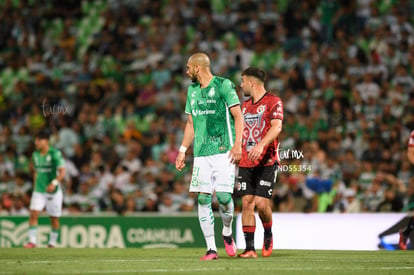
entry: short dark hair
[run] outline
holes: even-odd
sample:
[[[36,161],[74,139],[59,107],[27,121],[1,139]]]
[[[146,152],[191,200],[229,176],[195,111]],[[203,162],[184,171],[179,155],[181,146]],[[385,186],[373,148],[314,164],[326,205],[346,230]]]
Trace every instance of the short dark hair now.
[[[49,139],[50,135],[50,132],[48,130],[44,129],[36,133],[35,137],[39,139]]]
[[[254,67],[249,67],[243,71],[241,75],[244,76],[251,76],[256,78],[262,82],[265,82],[266,78],[266,72],[258,68]]]

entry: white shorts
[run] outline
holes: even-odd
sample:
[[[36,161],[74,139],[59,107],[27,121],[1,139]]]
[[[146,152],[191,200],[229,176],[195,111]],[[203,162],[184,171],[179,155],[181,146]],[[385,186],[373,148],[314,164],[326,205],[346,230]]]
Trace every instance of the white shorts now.
[[[235,176],[235,165],[231,163],[229,156],[229,152],[222,154],[218,154],[210,156],[195,157],[194,160],[192,178],[189,191],[192,192],[196,192],[213,194],[215,190],[217,192],[222,192],[233,193],[234,188]]]
[[[46,206],[46,212],[48,216],[55,217],[60,217],[62,213],[63,194],[61,189],[59,187],[59,189],[56,193],[50,194],[52,193],[45,193],[33,192],[31,199],[30,206],[30,210],[42,211]]]

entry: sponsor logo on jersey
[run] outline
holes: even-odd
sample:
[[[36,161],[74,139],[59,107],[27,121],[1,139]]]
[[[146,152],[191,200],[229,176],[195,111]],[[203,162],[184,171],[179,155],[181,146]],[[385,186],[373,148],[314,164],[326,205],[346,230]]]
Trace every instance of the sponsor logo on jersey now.
[[[266,186],[271,187],[271,182],[262,180],[259,182],[260,187],[261,186]]]
[[[194,116],[196,116],[201,115],[199,116],[208,115],[213,115],[215,114],[215,110],[192,110],[192,115]]]
[[[42,167],[38,168],[37,167],[36,172],[41,173],[48,173],[52,172],[52,168],[40,168]]]
[[[276,108],[276,112],[273,113],[274,118],[275,117],[279,117],[283,119],[283,110],[281,102],[279,102],[278,104],[277,102]]]
[[[245,123],[243,124],[245,125],[243,133],[243,144],[246,144],[246,150],[249,152],[256,144],[260,142],[262,137],[261,136],[262,132],[265,127],[265,122],[266,121],[262,120],[263,112],[261,113],[252,114],[250,113],[245,113],[244,116]]]

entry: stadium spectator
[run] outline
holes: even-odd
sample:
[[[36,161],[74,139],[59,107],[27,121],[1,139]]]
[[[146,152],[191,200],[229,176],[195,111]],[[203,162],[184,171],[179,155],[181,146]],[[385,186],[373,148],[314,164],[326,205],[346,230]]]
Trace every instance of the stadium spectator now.
[[[149,194],[146,198],[144,206],[142,209],[142,211],[147,212],[155,212],[159,211],[159,201],[157,195],[156,196],[153,192],[152,194]]]
[[[0,178],[7,171],[12,176],[21,172],[31,181],[29,158],[34,148],[27,137],[33,137],[39,129],[50,128],[57,139],[51,139],[52,144],[58,144],[79,172],[91,158],[91,152],[100,151],[109,172],[114,170],[134,143],[139,143],[143,150],[136,156],[142,163],[142,170],[146,171],[147,157],[157,162],[170,134],[174,133],[179,141],[183,136],[184,120],[180,115],[187,99],[182,91],[191,82],[183,77],[184,63],[188,56],[203,49],[213,56],[213,48],[226,65],[217,64],[222,75],[236,82],[240,77],[240,71],[250,66],[264,67],[269,76],[269,86],[278,93],[285,103],[286,117],[283,135],[283,146],[298,149],[310,139],[318,145],[318,155],[325,154],[325,159],[308,155],[312,169],[318,169],[333,157],[326,145],[340,142],[340,157],[347,148],[353,150],[358,173],[354,176],[358,185],[357,197],[361,197],[377,172],[385,167],[406,184],[413,175],[404,159],[405,148],[400,145],[407,139],[414,124],[413,57],[414,41],[413,22],[410,16],[413,6],[411,1],[379,1],[357,0],[354,7],[346,1],[313,0],[271,1],[213,1],[203,4],[192,1],[87,1],[88,5],[82,8],[79,1],[58,1],[46,0],[40,4],[35,1],[3,1],[0,5],[0,15],[3,23],[0,30],[0,156]],[[380,151],[389,150],[377,159],[363,160],[362,155],[373,136],[379,138],[377,145]],[[42,107],[44,100],[51,106],[69,106],[72,111],[55,117],[45,117]],[[135,120],[136,139],[122,137],[129,119]],[[150,84],[159,62],[164,61],[161,82]],[[67,128],[66,120],[70,122],[70,136],[77,136],[77,143],[65,133]],[[159,178],[164,168],[161,164],[154,175],[154,182]],[[409,196],[407,190],[401,194],[406,208]],[[190,178],[191,168],[179,175],[186,179]],[[76,185],[76,175],[71,184],[65,183],[65,188]],[[157,84],[163,83],[164,75],[171,80],[156,88]],[[341,171],[344,177],[343,181],[349,182],[348,174]],[[388,161],[393,166],[383,165]]]
[[[117,189],[113,189],[110,193],[111,206],[112,210],[113,211],[119,215],[123,215],[126,211],[127,208],[126,203],[126,199],[122,193],[121,190]]]
[[[27,216],[30,214],[29,210],[25,205],[25,203],[23,197],[20,195],[15,195],[13,198],[13,203],[12,207],[10,211],[10,214],[16,216]]]

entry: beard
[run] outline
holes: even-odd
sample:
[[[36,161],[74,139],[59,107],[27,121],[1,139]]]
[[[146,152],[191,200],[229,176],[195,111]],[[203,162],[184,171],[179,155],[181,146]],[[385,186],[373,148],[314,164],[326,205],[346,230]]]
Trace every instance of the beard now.
[[[191,77],[191,81],[194,83],[197,83],[198,81],[197,76],[195,74],[191,74],[190,79]]]
[[[192,82],[193,83],[197,83],[198,81],[197,76],[195,72],[190,72],[192,71],[188,72],[188,76],[189,76]]]

